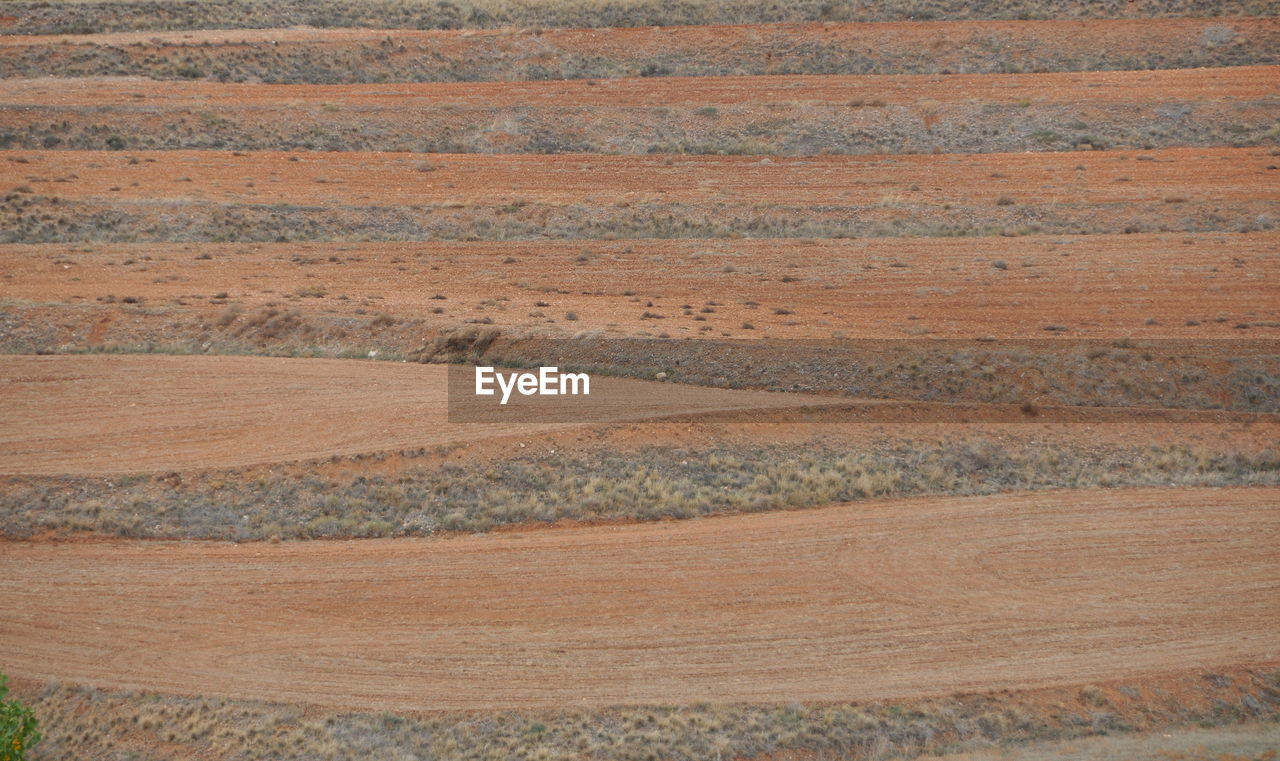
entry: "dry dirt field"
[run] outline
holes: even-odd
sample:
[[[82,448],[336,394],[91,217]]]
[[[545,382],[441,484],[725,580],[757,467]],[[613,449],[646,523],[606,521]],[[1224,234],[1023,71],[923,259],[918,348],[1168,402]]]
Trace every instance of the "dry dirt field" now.
[[[163,692],[312,703],[357,710],[472,710],[718,702],[839,701],[854,687],[861,699],[908,698],[1141,677],[1194,665],[1201,670],[1280,659],[1280,577],[1271,542],[1280,525],[1271,490],[1147,490],[897,501],[677,523],[508,533],[451,539],[230,545],[84,543],[16,545],[4,554],[1,591],[12,611],[0,625],[17,675]],[[1166,559],[1169,546],[1180,548],[1176,565]]]
[[[0,416],[0,472],[7,474],[92,475],[235,467],[440,446],[495,437],[537,438],[572,424],[565,423],[449,422],[445,365],[432,365],[243,357],[56,357],[9,358],[0,369],[6,404]],[[594,408],[593,422],[618,423],[717,413],[761,414],[789,408],[849,405],[841,398],[695,387],[672,392],[658,382],[598,377],[591,392],[604,400]]]
[[[742,207],[835,206],[881,208],[1003,206],[1062,207],[1065,214],[1082,207],[1115,207],[1118,214],[1164,203],[1180,217],[1203,205],[1273,211],[1280,200],[1280,185],[1272,181],[1276,158],[1269,148],[1184,148],[1158,152],[1031,153],[1014,155],[805,157],[801,158],[614,156],[440,155],[427,161],[415,154],[169,151],[137,155],[123,152],[50,151],[34,154],[18,151],[7,156],[7,176],[32,188],[18,193],[72,204],[90,202],[127,208],[132,204],[232,205],[238,203],[332,207],[398,207],[455,210],[512,206],[540,211],[595,204],[623,209],[646,205]],[[997,203],[1006,194],[1013,203]]]
[[[1002,1],[771,2],[303,0],[62,0],[0,7],[0,610],[0,667],[47,734],[28,759],[434,759],[811,761],[964,758],[1273,759],[1280,697],[1280,143],[1280,20],[1273,5],[1250,0]],[[593,371],[594,417],[576,422],[545,406],[507,423],[466,422],[445,381],[471,364],[576,366]]]
[[[740,337],[809,338],[1003,337],[1040,338],[1049,324],[1064,325],[1072,337],[1221,338],[1280,337],[1280,310],[1273,285],[1280,279],[1280,232],[1244,234],[1195,233],[959,239],[883,238],[864,240],[651,240],[595,241],[571,247],[548,241],[249,244],[76,244],[0,245],[0,280],[8,297],[31,308],[68,304],[57,344],[126,340],[114,331],[133,322],[198,318],[214,326],[238,313],[228,330],[263,308],[299,309],[326,318],[359,319],[362,315],[386,313],[442,331],[465,319],[485,319],[503,331],[549,335],[595,331],[607,336]]]

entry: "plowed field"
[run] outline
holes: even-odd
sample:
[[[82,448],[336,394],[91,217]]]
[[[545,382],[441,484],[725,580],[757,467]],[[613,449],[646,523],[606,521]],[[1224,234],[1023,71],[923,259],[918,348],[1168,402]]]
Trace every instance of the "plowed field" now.
[[[967,499],[920,499],[688,522],[441,539],[251,545],[144,543],[16,544],[0,557],[0,596],[7,612],[0,622],[7,664],[17,676],[130,688],[324,704],[370,710],[484,709],[694,702],[837,701],[1052,685],[1280,659],[1280,572],[1273,553],[1280,520],[1273,490],[1123,490]]]

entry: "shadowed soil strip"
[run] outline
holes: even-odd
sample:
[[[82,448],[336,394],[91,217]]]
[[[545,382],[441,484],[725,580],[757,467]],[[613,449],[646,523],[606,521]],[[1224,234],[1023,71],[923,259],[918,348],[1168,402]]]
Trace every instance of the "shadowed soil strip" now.
[[[966,691],[1040,687],[1280,659],[1280,569],[1274,560],[1278,490],[1258,488],[1058,492],[947,499],[923,498],[697,521],[419,540],[263,545],[136,543],[8,544],[0,556],[2,666],[16,677],[178,693],[290,701],[371,710],[530,708],[653,703],[827,701],[918,697]]]

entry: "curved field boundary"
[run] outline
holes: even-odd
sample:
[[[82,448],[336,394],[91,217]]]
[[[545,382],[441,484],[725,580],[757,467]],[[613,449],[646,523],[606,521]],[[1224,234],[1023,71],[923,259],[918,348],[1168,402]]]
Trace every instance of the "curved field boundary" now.
[[[337,359],[290,359],[267,357],[109,355],[11,356],[0,358],[0,475],[93,475],[226,468],[445,446],[503,437],[532,437],[573,426],[647,421],[889,423],[971,422],[990,423],[1078,423],[1153,422],[1275,424],[1275,415],[1207,409],[1168,409],[1145,407],[1036,406],[1032,415],[1013,404],[902,402],[789,392],[751,391],[593,375],[589,396],[544,398],[513,396],[505,408],[470,394],[472,373],[467,367]],[[741,348],[752,358],[750,341]],[[445,376],[456,371],[456,386]]]
[[[504,436],[533,436],[575,424],[531,422],[527,412],[515,422],[448,423],[446,366],[349,360],[206,356],[8,356],[0,359],[0,474],[133,473],[174,469],[227,467],[436,446]],[[596,377],[592,390],[592,422],[621,422],[727,412],[808,407],[849,402],[839,398],[681,386],[670,392],[655,382]]]
[[[229,545],[120,542],[6,545],[0,556],[0,667],[20,678],[176,693],[286,701],[374,710],[455,710],[663,703],[869,700],[1084,683],[1280,659],[1280,569],[1273,552],[1280,521],[1276,489],[1154,489],[895,501],[697,521],[457,537],[453,539]]]

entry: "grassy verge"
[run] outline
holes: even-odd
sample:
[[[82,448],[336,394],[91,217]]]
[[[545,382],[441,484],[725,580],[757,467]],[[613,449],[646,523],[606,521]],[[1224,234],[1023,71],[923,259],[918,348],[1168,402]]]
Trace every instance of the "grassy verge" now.
[[[255,702],[177,697],[53,685],[27,690],[46,736],[31,759],[258,759],[325,761],[377,758],[431,758],[443,761],[625,761],[784,758],[862,761],[989,749],[1032,752],[1045,741],[1190,727],[1225,727],[1280,718],[1280,671],[1239,668],[1128,684],[1111,684],[1016,693],[962,695],[931,700],[807,705],[703,705],[554,712],[424,716],[340,712]],[[1273,724],[1253,725],[1256,731],[1275,731]]]
[[[1168,731],[1133,734],[1121,734],[1043,742],[1015,748],[984,749],[941,756],[929,755],[929,761],[945,758],[949,761],[1273,761],[1280,757],[1280,723],[1269,722],[1222,727],[1172,728]]]
[[[974,103],[874,104],[773,102],[766,109],[757,105],[585,106],[531,107],[464,106],[414,107],[412,114],[398,111],[335,113],[317,104],[274,111],[223,108],[215,115],[178,108],[157,116],[155,106],[96,108],[48,105],[0,114],[0,148],[35,150],[114,150],[365,151],[509,154],[599,153],[604,154],[829,155],[954,153],[1013,153],[1075,150],[1086,144],[1094,148],[1158,149],[1197,146],[1253,146],[1277,144],[1276,107],[1269,101],[1237,102],[1198,100],[1176,108],[1163,103],[1089,104]]]
[[[115,31],[218,28],[265,28],[294,26],[443,29],[519,26],[548,27],[633,27],[637,26],[823,21],[883,21],[949,19],[1117,18],[1266,15],[1274,10],[1267,0],[1141,0],[1129,3],[1088,0],[1055,3],[1042,0],[1004,0],[979,4],[958,0],[880,0],[862,3],[836,3],[825,0],[742,0],[728,4],[714,0],[541,0],[526,3],[515,0],[481,0],[464,4],[445,0],[332,0],[322,3],[298,0],[76,0],[69,2],[6,2],[5,12],[17,18],[9,30],[21,34],[88,33]]]
[[[680,238],[807,238],[1019,236],[1036,234],[1073,235],[1169,232],[1251,232],[1277,228],[1273,204],[1266,201],[1239,201],[1226,208],[1213,201],[1127,203],[1120,210],[1113,203],[950,203],[940,206],[927,200],[898,199],[884,204],[829,203],[818,206],[759,205],[748,203],[651,203],[622,206],[558,205],[533,203],[498,206],[327,206],[160,201],[101,203],[11,192],[0,201],[0,243],[292,242],[296,241],[557,240],[673,239]]]
[[[600,46],[597,35],[574,30],[509,29],[471,36],[441,36],[396,30],[381,36],[371,32],[353,37],[343,32],[268,40],[206,39],[119,40],[106,37],[63,43],[46,40],[6,45],[6,55],[0,59],[0,78],[142,76],[160,80],[200,80],[278,84],[515,81],[671,76],[776,75],[998,73],[1207,68],[1266,65],[1280,61],[1276,27],[1261,19],[1208,19],[1106,23],[1074,28],[1066,40],[1059,25],[1027,23],[995,30],[984,24],[914,24],[904,28],[850,24],[783,25],[749,31],[732,26],[623,32],[643,37],[637,45]],[[935,32],[928,45],[920,45],[920,35]]]
[[[719,445],[695,449],[672,446],[647,446],[631,451],[603,448],[522,455],[487,462],[414,465],[412,460],[436,453],[423,450],[400,452],[407,464],[395,475],[366,470],[338,477],[309,473],[241,473],[163,474],[110,479],[79,477],[13,477],[0,490],[0,531],[13,538],[44,534],[72,535],[86,532],[124,537],[258,540],[429,535],[439,532],[481,532],[500,526],[569,520],[652,520],[815,507],[835,502],[924,494],[969,495],[1018,490],[1172,485],[1280,485],[1280,453],[1273,450],[1249,452],[1178,446],[1104,449],[1090,446],[972,439],[927,443],[889,440],[855,446],[817,437],[800,445]]]

